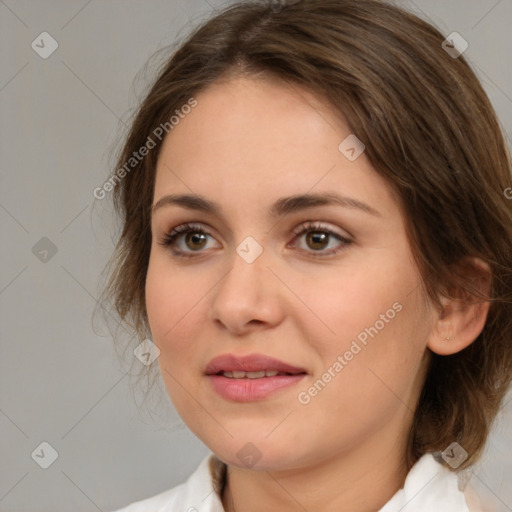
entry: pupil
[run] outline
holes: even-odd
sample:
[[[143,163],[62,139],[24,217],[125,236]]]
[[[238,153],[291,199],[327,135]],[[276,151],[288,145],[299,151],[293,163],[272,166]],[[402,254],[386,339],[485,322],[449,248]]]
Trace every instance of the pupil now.
[[[197,243],[198,239],[203,239],[199,241],[200,247],[190,247],[193,248],[201,248],[203,247],[206,240],[205,234],[203,233],[189,233],[186,238],[187,238],[187,244],[191,239],[195,245]],[[201,244],[200,242],[204,242]]]
[[[312,232],[307,235],[308,243],[311,242],[311,246],[316,249],[320,249],[324,247],[328,237],[327,233],[316,232]],[[205,233],[189,233],[186,238],[187,238],[187,243],[191,241],[196,247],[192,248],[203,248],[206,241]]]
[[[312,240],[312,245],[317,247],[311,247],[314,248],[320,249],[324,247],[328,236],[326,233],[313,232],[308,234],[308,241]],[[320,246],[317,245],[320,244]]]

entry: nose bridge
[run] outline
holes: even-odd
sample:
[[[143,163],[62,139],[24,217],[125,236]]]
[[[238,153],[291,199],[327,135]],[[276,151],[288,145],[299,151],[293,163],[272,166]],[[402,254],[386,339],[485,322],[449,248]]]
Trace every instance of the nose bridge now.
[[[280,315],[279,308],[279,301],[276,296],[277,290],[274,276],[267,267],[269,263],[268,256],[261,246],[256,246],[255,241],[247,239],[240,243],[234,252],[231,262],[231,268],[218,284],[211,307],[211,318],[219,321],[230,329],[240,331],[249,323],[272,323],[277,321]]]
[[[238,304],[248,306],[258,301],[265,293],[264,286],[268,279],[265,273],[270,274],[266,266],[268,262],[266,256],[262,253],[255,257],[253,248],[247,247],[246,242],[242,242],[236,249],[231,260],[231,268],[225,278],[221,281],[217,296],[217,299],[222,294],[224,299],[230,300],[235,299]]]

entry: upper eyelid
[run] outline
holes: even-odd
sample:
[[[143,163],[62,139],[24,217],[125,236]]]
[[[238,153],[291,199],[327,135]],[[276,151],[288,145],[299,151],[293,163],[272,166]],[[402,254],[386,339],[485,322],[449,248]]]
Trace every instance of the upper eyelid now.
[[[347,234],[338,233],[336,228],[331,227],[330,224],[324,221],[316,221],[307,219],[291,230],[292,234],[296,237],[301,236],[309,231],[328,232],[330,236],[335,236],[340,242],[353,241],[353,236],[344,230]],[[216,238],[209,230],[217,231],[207,224],[202,222],[193,222],[185,222],[177,225],[171,229],[164,231],[163,236],[163,241],[172,235],[174,239],[173,242],[179,237],[187,233],[196,231],[203,232],[215,239]]]
[[[337,229],[343,229],[336,227],[332,227],[332,223],[324,221],[317,221],[308,219],[300,223],[290,231],[297,236],[299,234],[308,229],[321,231],[323,229],[339,236],[347,238],[353,236],[345,229],[342,230],[347,234],[337,233]],[[206,231],[212,231],[218,232],[217,230],[206,223],[199,221],[194,221],[190,222],[185,222],[178,224],[174,227],[169,229],[164,229],[164,234],[167,235],[176,231],[180,234],[188,230],[199,229]],[[206,233],[211,235],[211,232]],[[231,231],[229,231],[230,235]]]
[[[342,233],[338,233],[337,230],[341,228],[336,227],[332,227],[332,224],[324,221],[316,221],[308,220],[299,224],[296,228],[292,229],[292,233],[297,235],[301,234],[305,231],[309,230],[311,231],[315,230],[320,231],[324,230],[343,238],[352,238],[352,235],[345,230],[346,235]]]
[[[207,222],[199,221],[186,221],[181,223],[173,225],[173,227],[168,227],[164,226],[160,229],[157,229],[156,232],[160,231],[164,237],[169,235],[177,230],[179,231],[176,235],[180,235],[185,232],[190,231],[194,229],[198,229],[206,231],[208,235],[213,236],[212,232],[219,233],[219,231],[211,226]],[[233,235],[230,230],[228,232],[229,236]]]
[[[295,229],[292,230],[294,237],[291,247],[296,250],[296,238],[300,237],[309,232],[326,232],[329,236],[338,240],[339,246],[328,250],[312,251],[305,249],[298,249],[299,252],[312,258],[316,261],[322,261],[336,256],[354,243],[354,239],[352,235],[346,236],[340,233],[326,225],[325,221],[315,221],[307,220],[298,225]],[[167,231],[158,242],[162,246],[173,253],[175,258],[195,259],[203,256],[207,256],[209,251],[205,251],[201,250],[197,251],[182,249],[176,249],[176,243],[182,235],[196,231],[212,236],[207,229],[203,229],[204,223],[198,222],[184,222]],[[288,242],[287,248],[290,246]]]

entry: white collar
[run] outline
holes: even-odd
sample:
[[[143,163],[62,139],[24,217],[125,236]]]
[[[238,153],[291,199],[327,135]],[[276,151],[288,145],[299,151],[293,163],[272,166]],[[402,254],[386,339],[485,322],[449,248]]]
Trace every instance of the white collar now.
[[[406,478],[403,488],[397,491],[390,501],[381,508],[378,512],[464,512],[470,512],[464,494],[459,488],[459,480],[457,474],[453,472],[436,460],[433,455],[429,453],[422,456],[411,469]]]
[[[378,512],[470,512],[463,492],[459,489],[458,476],[435,459],[432,454],[425,454],[414,465],[407,476],[404,485]],[[171,512],[177,510],[200,512],[225,512],[221,500],[222,487],[227,466],[212,453],[203,459],[195,471],[191,474],[186,482],[151,498],[136,503],[116,512]]]
[[[433,455],[429,453],[422,456],[411,469],[406,478],[404,486],[377,512],[470,512],[464,494],[459,488],[457,475],[435,459]],[[212,454],[203,460],[203,468],[198,468],[198,472],[206,474],[207,469],[209,479],[205,491],[212,492],[214,484],[219,492],[210,494],[210,498],[214,498],[211,503],[212,507],[203,509],[207,512],[224,512],[220,498],[220,494],[226,466]],[[202,483],[206,483],[203,478],[199,478]]]

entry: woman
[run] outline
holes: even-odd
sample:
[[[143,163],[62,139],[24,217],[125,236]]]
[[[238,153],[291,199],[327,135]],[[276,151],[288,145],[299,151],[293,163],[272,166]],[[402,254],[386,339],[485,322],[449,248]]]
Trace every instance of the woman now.
[[[510,383],[512,371],[512,204],[506,193],[512,181],[510,156],[492,106],[463,55],[459,38],[445,39],[437,29],[413,15],[378,0],[317,0],[279,3],[243,2],[229,7],[197,29],[169,59],[137,113],[122,149],[113,181],[115,203],[123,223],[105,295],[112,298],[120,318],[134,327],[140,339],[151,338],[144,354],[159,354],[158,364],[170,398],[185,423],[212,451],[185,484],[127,507],[122,512],[190,510],[240,512],[267,510],[370,512],[399,510],[464,512],[481,510],[472,491],[458,488],[457,472],[477,462]]]

